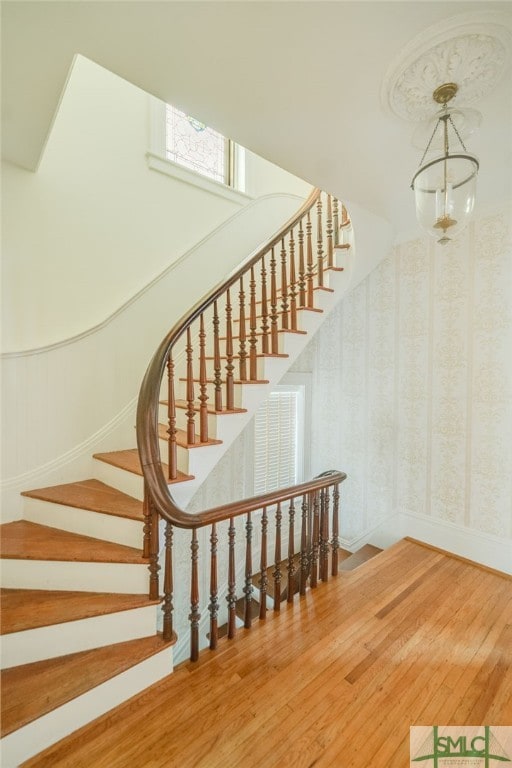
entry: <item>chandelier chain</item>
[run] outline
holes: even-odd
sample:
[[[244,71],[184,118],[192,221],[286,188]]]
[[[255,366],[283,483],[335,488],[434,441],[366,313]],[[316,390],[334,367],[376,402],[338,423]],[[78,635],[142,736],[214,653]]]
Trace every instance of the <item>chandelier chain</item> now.
[[[467,149],[452,119],[451,115],[448,115],[448,118],[460,143],[465,152],[467,152]]]
[[[421,159],[418,167],[421,167],[426,156],[429,150],[431,144],[440,122],[439,118],[435,125],[431,136],[425,150]]]

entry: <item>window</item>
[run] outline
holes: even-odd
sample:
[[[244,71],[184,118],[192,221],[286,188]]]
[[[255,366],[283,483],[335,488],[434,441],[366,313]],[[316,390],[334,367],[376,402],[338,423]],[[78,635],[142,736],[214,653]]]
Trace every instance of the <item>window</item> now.
[[[254,493],[259,494],[302,482],[306,474],[309,470],[307,466],[309,457],[306,449],[309,439],[308,435],[307,384],[304,376],[301,381],[286,383],[277,386],[258,410],[254,422]]]
[[[234,146],[232,142],[208,126],[170,105],[166,105],[166,158],[216,181],[234,187]]]

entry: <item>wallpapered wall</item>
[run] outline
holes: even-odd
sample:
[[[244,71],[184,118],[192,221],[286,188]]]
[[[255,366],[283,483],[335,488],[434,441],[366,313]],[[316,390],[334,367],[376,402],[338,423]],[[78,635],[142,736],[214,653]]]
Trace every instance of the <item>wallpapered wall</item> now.
[[[311,463],[313,475],[330,468],[342,469],[349,476],[342,488],[342,538],[348,543],[399,512],[446,522],[502,537],[512,537],[511,475],[512,444],[512,253],[509,208],[475,220],[457,241],[442,248],[425,238],[402,243],[361,283],[350,292],[328,318],[292,368],[313,373]],[[244,476],[249,449],[247,432],[240,436],[192,501],[191,509],[200,509],[251,493]]]
[[[347,472],[349,478],[343,486],[344,539],[354,539],[396,512],[423,516],[503,537],[512,537],[511,477],[512,391],[512,256],[509,208],[476,220],[457,241],[442,248],[424,238],[400,244],[362,283],[347,295],[293,368],[314,371],[314,408],[313,471],[332,465]]]

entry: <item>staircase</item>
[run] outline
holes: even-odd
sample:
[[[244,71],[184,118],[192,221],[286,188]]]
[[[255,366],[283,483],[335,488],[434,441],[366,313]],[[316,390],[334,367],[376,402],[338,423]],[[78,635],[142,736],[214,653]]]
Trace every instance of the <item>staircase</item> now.
[[[2,765],[7,768],[18,764],[172,672],[175,634],[164,621],[164,635],[158,631],[157,619],[163,596],[156,577],[160,551],[147,498],[139,454],[135,446],[93,456],[93,477],[66,484],[25,491],[23,519],[1,526],[2,591]],[[176,360],[176,392],[163,382],[160,397],[158,435],[161,451],[168,453],[169,463],[159,465],[176,503],[184,508],[228,447],[252,417],[259,404],[279,380],[340,297],[348,278],[351,255],[347,244],[339,243],[331,214],[331,231],[336,233],[326,253],[319,247],[319,260],[309,269],[310,276],[322,269],[322,285],[310,286],[311,306],[296,306],[296,317],[287,328],[283,310],[276,311],[277,301],[290,299],[285,290],[299,293],[297,277],[270,297],[281,326],[274,328],[272,349],[250,356],[251,374],[233,376],[227,403],[218,402],[218,369],[221,356],[228,369],[243,366],[246,334],[242,312],[227,329],[227,356],[219,355],[218,349],[201,349],[198,375],[192,374],[190,339]],[[250,323],[254,351],[255,327],[265,323],[265,307],[252,300]],[[168,574],[166,570],[164,617],[169,615]],[[196,415],[201,421],[201,436],[190,429]],[[241,353],[231,354],[229,344],[240,343]],[[303,267],[301,291],[305,290],[305,271]],[[148,598],[148,565],[151,573]],[[194,398],[192,383],[200,394]],[[171,403],[176,416],[169,417]]]

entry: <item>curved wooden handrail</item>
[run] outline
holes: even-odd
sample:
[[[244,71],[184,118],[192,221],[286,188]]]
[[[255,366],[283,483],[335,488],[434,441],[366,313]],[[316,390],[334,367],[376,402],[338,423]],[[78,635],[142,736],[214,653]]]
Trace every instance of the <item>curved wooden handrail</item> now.
[[[334,477],[316,479],[293,487],[235,502],[198,513],[187,513],[179,506],[171,495],[167,481],[162,470],[159,445],[158,416],[160,387],[169,353],[175,343],[198,317],[256,264],[261,258],[282,241],[283,237],[295,227],[320,198],[321,190],[315,187],[297,212],[281,227],[279,231],[252,254],[226,279],[217,285],[176,323],[158,347],[148,367],[141,386],[138,403],[136,428],[138,447],[143,475],[153,504],[158,514],[168,522],[178,527],[194,529],[290,498],[290,490],[297,494],[313,492],[333,483]],[[345,479],[345,475],[339,471],[339,482]]]

